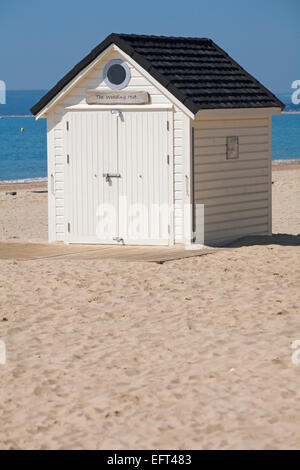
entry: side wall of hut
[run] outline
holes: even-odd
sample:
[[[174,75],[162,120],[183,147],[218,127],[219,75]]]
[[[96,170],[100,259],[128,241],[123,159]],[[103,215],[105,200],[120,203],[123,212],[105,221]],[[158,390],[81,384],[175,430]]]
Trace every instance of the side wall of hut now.
[[[204,243],[224,241],[251,234],[272,234],[271,175],[271,117],[267,116],[256,117],[191,121],[193,139],[192,152],[192,157],[194,169],[194,179],[193,184],[194,204],[204,204]],[[238,136],[239,159],[227,160],[227,136]],[[194,212],[198,239],[201,232],[201,209],[197,218],[197,211]]]

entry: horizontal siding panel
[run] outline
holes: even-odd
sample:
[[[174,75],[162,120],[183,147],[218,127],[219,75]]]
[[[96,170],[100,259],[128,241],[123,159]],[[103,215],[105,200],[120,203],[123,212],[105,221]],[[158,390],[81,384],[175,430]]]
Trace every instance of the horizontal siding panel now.
[[[240,227],[236,229],[231,228],[227,230],[224,230],[212,232],[206,232],[204,236],[205,244],[213,241],[224,240],[233,238],[237,238],[248,235],[253,235],[260,234],[268,232],[268,224],[260,224],[258,225],[251,225],[247,227]]]
[[[64,223],[64,217],[59,215],[57,215],[56,218],[56,224],[61,225],[65,224]]]
[[[195,172],[195,178],[198,183],[202,182],[215,181],[220,180],[224,181],[225,186],[228,179],[237,179],[241,183],[241,178],[243,179],[252,177],[257,176],[268,176],[268,168],[247,168],[245,169],[228,169],[225,171],[217,171],[205,172],[197,170]]]
[[[104,81],[99,81],[99,77],[90,77],[81,83],[81,88],[78,87],[71,92],[73,96],[80,95],[85,95],[86,89],[96,89],[100,91],[108,88]],[[153,86],[143,77],[141,75],[132,77],[129,83],[126,88],[135,91],[141,88],[146,89],[150,93],[159,93],[159,91]]]
[[[174,156],[174,164],[177,165],[183,165],[183,158],[182,154],[180,155],[178,155]]]
[[[266,191],[260,192],[248,193],[242,194],[224,195],[221,197],[203,197],[202,200],[200,197],[196,197],[195,200],[196,203],[202,204],[204,203],[206,208],[213,207],[221,212],[227,209],[226,206],[230,207],[231,205],[250,204],[258,204],[262,203],[264,204],[268,197],[267,189]],[[204,191],[204,196],[207,194],[207,191]],[[256,207],[255,205],[251,207]]]
[[[175,137],[174,140],[174,145],[178,147],[180,147],[178,146],[182,147],[182,137],[178,138]]]
[[[183,176],[182,172],[175,172],[174,177],[174,179],[175,183],[179,182],[183,182]]]
[[[246,119],[238,118],[240,119],[218,120],[207,120],[195,121],[194,125],[196,129],[217,129],[240,128],[250,128],[255,127],[268,126],[268,120],[264,117],[262,118]]]
[[[58,138],[54,140],[54,144],[55,148],[63,148],[63,139],[61,138],[58,139]]]
[[[183,217],[183,211],[184,210],[180,209],[175,208],[174,211],[174,215],[177,221],[182,219]]]
[[[174,147],[174,156],[180,156],[182,159],[182,147],[180,146],[178,147]]]
[[[220,197],[236,195],[244,195],[248,193],[259,193],[268,191],[268,184],[256,184],[258,185],[253,185],[233,187],[228,187],[212,188],[205,190],[197,190],[195,196],[197,200],[201,200],[203,201],[210,197]]]
[[[222,155],[226,158],[227,151],[227,147],[225,143],[224,145],[214,146],[201,147],[195,148],[195,154],[197,155],[196,159],[202,156],[213,155]],[[250,144],[239,144],[239,149],[240,153],[247,152],[267,152],[268,150],[268,143],[254,143]]]
[[[99,64],[99,66],[96,66],[89,74],[89,78],[96,79],[100,79],[102,82],[104,68],[102,64]],[[140,75],[140,73],[128,64],[130,69],[131,75],[131,77],[139,77]]]
[[[56,232],[59,233],[64,233],[64,225],[62,224],[56,224]]]
[[[56,208],[64,208],[64,199],[62,198],[56,198],[55,200]]]
[[[58,129],[56,128],[54,132],[54,135],[55,139],[62,139],[63,137],[63,133],[62,129]]]
[[[183,192],[182,188],[180,189],[176,189],[175,187],[174,192],[176,202],[177,201],[183,201]]]
[[[204,129],[204,128],[199,129],[195,129],[195,140],[198,140],[202,138],[206,138],[225,137],[229,135],[236,135],[241,137],[257,135],[268,134],[268,125],[261,125],[263,126],[240,128],[236,127],[232,127],[224,128],[223,127],[219,128]]]
[[[203,163],[202,160],[204,159],[197,159],[195,162],[195,173],[206,173],[218,171],[221,172],[226,171],[230,171],[246,169],[262,168],[268,168],[268,158],[263,158],[265,159],[245,161],[239,160],[226,160],[226,162],[222,161],[223,162]]]
[[[64,182],[64,173],[60,173],[56,172],[55,175],[55,179],[56,183],[60,182]]]
[[[177,138],[181,138],[182,140],[183,136],[183,130],[181,129],[174,129],[174,137]]]
[[[181,164],[175,164],[174,167],[174,174],[178,173],[183,175],[183,165]]]
[[[55,165],[55,169],[56,173],[63,173],[64,171],[64,165],[60,163],[56,163]]]
[[[56,207],[56,215],[59,216],[64,216],[64,208],[62,207]]]
[[[56,181],[55,186],[56,190],[64,190],[64,183],[59,181]]]
[[[245,218],[245,219],[234,220],[214,222],[209,222],[205,223],[205,233],[234,229],[245,227],[250,227],[254,225],[267,225],[268,221],[267,215],[261,215],[263,216]]]
[[[181,182],[176,182],[178,183],[174,183],[174,187],[175,191],[183,191],[183,183]]]
[[[239,210],[231,212],[226,212],[214,214],[209,213],[209,211],[205,211],[205,223],[208,231],[211,224],[216,223],[222,223],[227,222],[231,224],[231,226],[238,221],[251,218],[267,216],[268,214],[268,210],[267,206],[262,208],[257,208],[250,210],[246,210],[242,208]],[[227,207],[226,211],[229,209]],[[266,201],[264,204],[266,205]]]
[[[227,187],[233,189],[233,187],[237,186],[241,188],[242,193],[246,187],[250,185],[258,185],[269,182],[268,176],[258,176],[258,177],[232,178],[221,180],[195,182],[195,191],[201,191],[206,189],[210,189],[214,188],[216,190],[219,188],[225,188]]]
[[[154,104],[168,104],[169,102],[169,100],[162,95],[153,95],[152,93],[151,98],[151,103]]]
[[[175,227],[179,227],[183,229],[183,219],[181,218],[175,218],[174,223]]]
[[[196,138],[194,142],[195,142],[195,149],[203,147],[212,146],[219,146],[226,145],[226,140],[227,136],[223,136],[225,137],[203,138]],[[239,145],[245,144],[258,143],[263,143],[267,144],[268,142],[268,135],[266,134],[258,134],[260,135],[250,136],[239,136]]]
[[[84,103],[85,101],[85,97],[78,96],[70,94],[64,98],[63,103],[65,107],[68,106],[73,106],[77,104]]]
[[[263,159],[267,159],[268,155],[268,151],[258,152],[241,152],[240,150],[239,159],[237,160],[232,161],[226,160],[226,154],[210,155],[198,157],[199,156],[195,155],[195,164],[202,164],[207,163],[207,164],[211,163],[215,163],[224,162],[229,165],[232,164],[237,164],[242,161],[258,161]]]
[[[256,200],[248,202],[240,202],[229,204],[213,206],[204,204],[204,210],[205,216],[211,216],[215,214],[223,214],[236,212],[247,211],[252,209],[263,208],[268,208],[268,200],[266,196],[265,199],[260,200]]]
[[[57,190],[56,193],[56,198],[60,199],[64,199],[64,191],[62,190]]]
[[[176,114],[175,112],[174,125],[174,131],[181,130],[183,129],[183,122],[182,118],[177,118],[176,120]]]

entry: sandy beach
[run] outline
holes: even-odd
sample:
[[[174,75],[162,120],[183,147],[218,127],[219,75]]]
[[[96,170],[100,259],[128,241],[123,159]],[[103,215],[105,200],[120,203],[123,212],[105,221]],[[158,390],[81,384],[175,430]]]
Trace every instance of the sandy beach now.
[[[273,237],[258,237],[238,241],[209,255],[164,263],[128,262],[113,260],[71,260],[57,258],[25,261],[0,260],[0,339],[6,343],[7,363],[0,366],[0,449],[298,449],[300,440],[300,366],[292,363],[292,342],[300,339],[300,165],[281,165],[273,168]],[[47,240],[47,196],[45,182],[26,185],[0,185],[0,240]],[[5,194],[16,190],[18,195]]]

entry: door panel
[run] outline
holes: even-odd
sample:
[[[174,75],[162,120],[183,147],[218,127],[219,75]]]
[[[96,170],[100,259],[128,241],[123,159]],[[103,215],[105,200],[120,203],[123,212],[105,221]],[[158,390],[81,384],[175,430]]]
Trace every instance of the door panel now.
[[[117,169],[117,117],[108,111],[98,112],[74,112],[68,114],[69,128],[66,135],[69,158],[69,164],[67,164],[68,208],[68,220],[70,224],[69,242],[86,243],[114,243],[113,238],[118,236],[118,182],[113,179],[108,181],[103,177],[103,173],[115,173]]]
[[[169,167],[167,158],[168,150],[167,111],[124,111],[119,115],[108,110],[102,111],[70,112],[66,118],[69,123],[69,130],[66,130],[66,142],[69,159],[66,170],[66,224],[71,224],[67,239],[70,243],[145,244],[169,244],[168,228],[169,224]],[[112,174],[107,179],[104,174]]]
[[[119,192],[120,202],[120,236],[126,244],[168,244],[169,198],[169,169],[167,159],[168,150],[167,111],[123,111],[118,122],[118,157],[119,171],[121,175]]]

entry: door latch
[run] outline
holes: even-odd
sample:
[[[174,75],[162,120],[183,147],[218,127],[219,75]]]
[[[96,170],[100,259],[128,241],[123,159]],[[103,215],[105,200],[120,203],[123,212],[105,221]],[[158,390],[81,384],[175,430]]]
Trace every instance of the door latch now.
[[[119,237],[113,237],[113,240],[117,242],[118,243],[122,243],[124,246],[125,242],[124,244],[124,239]]]
[[[118,173],[103,173],[103,176],[106,180],[106,182],[109,182],[111,178],[119,178],[122,176]]]
[[[121,115],[121,111],[116,109],[112,110],[111,109],[111,114],[117,115],[117,117],[120,117]]]

